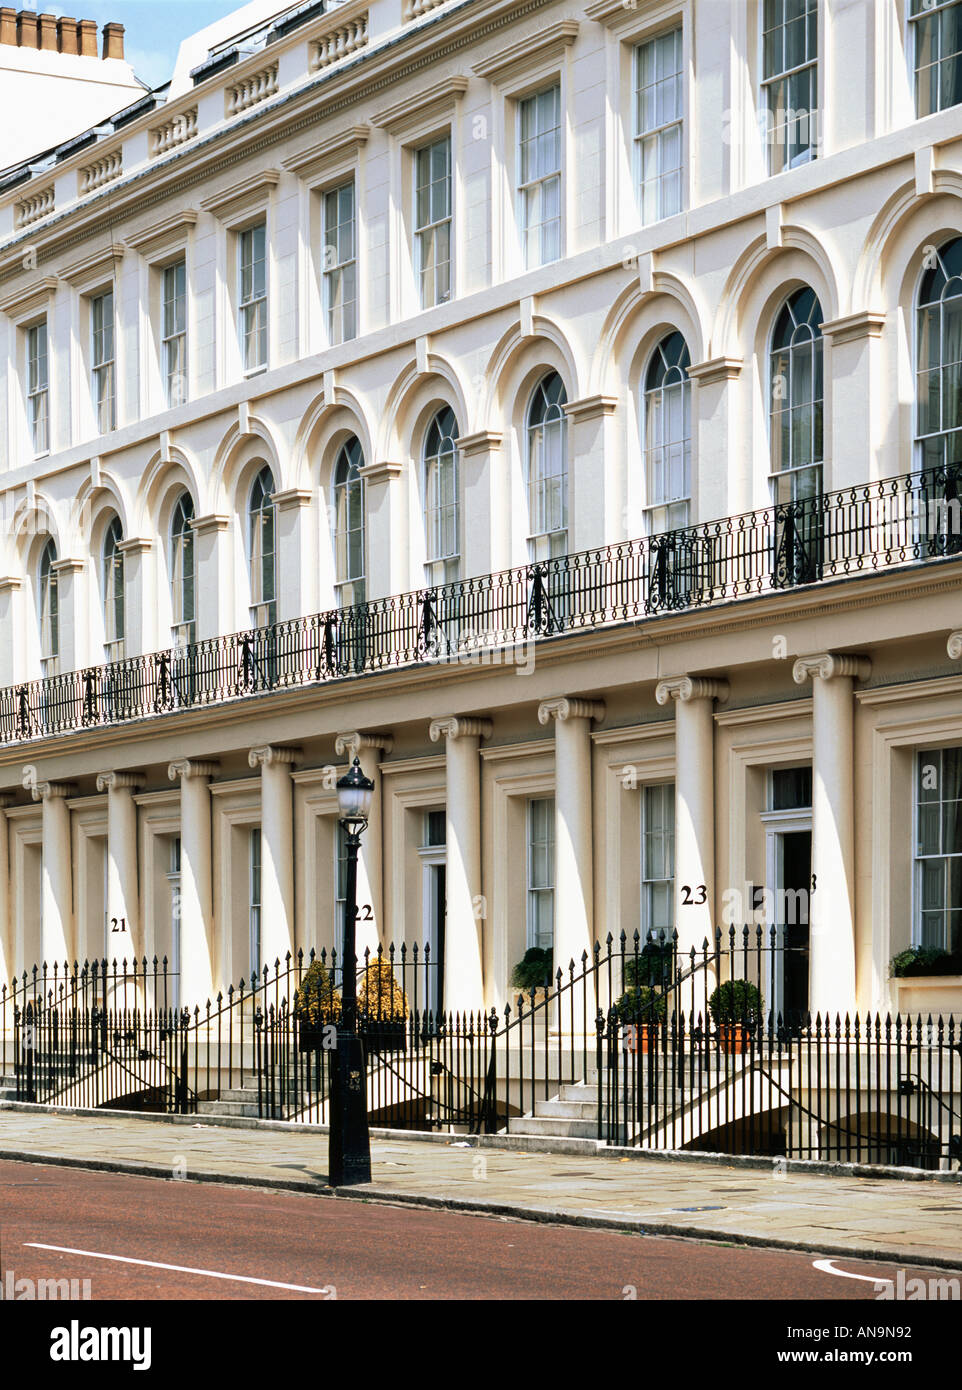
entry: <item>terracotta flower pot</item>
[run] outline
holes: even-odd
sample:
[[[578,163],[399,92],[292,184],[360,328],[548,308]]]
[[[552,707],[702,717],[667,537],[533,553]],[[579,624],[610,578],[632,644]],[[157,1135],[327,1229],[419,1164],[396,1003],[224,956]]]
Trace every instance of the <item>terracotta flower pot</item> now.
[[[746,1025],[739,1023],[719,1024],[718,1033],[721,1050],[728,1054],[735,1055],[743,1055],[748,1051],[750,1034]]]

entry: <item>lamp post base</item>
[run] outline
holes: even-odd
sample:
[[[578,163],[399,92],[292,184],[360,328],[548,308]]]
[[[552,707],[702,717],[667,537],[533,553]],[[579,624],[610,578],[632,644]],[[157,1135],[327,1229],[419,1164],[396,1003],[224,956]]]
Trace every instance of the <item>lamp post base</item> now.
[[[371,1182],[370,1145],[367,1112],[366,1067],[362,1040],[356,1034],[338,1029],[336,1047],[330,1054],[331,1080],[328,1181],[333,1186],[344,1186]]]

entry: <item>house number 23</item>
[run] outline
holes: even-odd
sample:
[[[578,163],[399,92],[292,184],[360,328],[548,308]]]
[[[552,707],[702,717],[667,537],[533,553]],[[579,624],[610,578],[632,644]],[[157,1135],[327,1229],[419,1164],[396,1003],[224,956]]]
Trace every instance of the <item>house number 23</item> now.
[[[682,895],[682,905],[701,905],[707,903],[707,888],[705,884],[698,884],[694,889],[688,885],[682,885],[681,891]]]

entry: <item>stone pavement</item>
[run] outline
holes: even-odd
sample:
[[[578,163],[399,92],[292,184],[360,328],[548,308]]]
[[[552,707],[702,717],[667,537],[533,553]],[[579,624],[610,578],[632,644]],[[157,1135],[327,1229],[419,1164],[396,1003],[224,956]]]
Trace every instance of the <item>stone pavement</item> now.
[[[962,1184],[955,1173],[918,1181],[818,1173],[753,1161],[639,1157],[622,1150],[606,1154],[534,1152],[499,1147],[457,1136],[434,1136],[432,1141],[399,1135],[372,1139],[372,1185],[333,1191],[326,1185],[327,1134],[284,1125],[235,1127],[95,1112],[84,1115],[41,1111],[0,1104],[0,1159],[27,1159],[171,1178],[274,1187],[331,1196],[417,1204],[646,1233],[668,1234],[947,1267],[962,1268]]]

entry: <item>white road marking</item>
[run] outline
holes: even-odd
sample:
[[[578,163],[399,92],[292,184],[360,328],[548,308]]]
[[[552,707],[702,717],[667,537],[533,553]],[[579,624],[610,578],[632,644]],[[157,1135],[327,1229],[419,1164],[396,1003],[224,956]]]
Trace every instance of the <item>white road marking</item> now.
[[[311,1293],[330,1293],[330,1286],[319,1288],[297,1285],[262,1279],[139,1259],[39,1243],[24,1243],[25,1247],[83,1256],[85,1257],[142,1266],[224,1280],[272,1287],[292,1291]]]
[[[870,1282],[876,1285],[883,1284],[893,1284],[893,1280],[882,1277],[867,1276],[853,1273],[834,1268],[832,1259],[813,1260],[813,1267],[823,1272],[842,1277]]]

